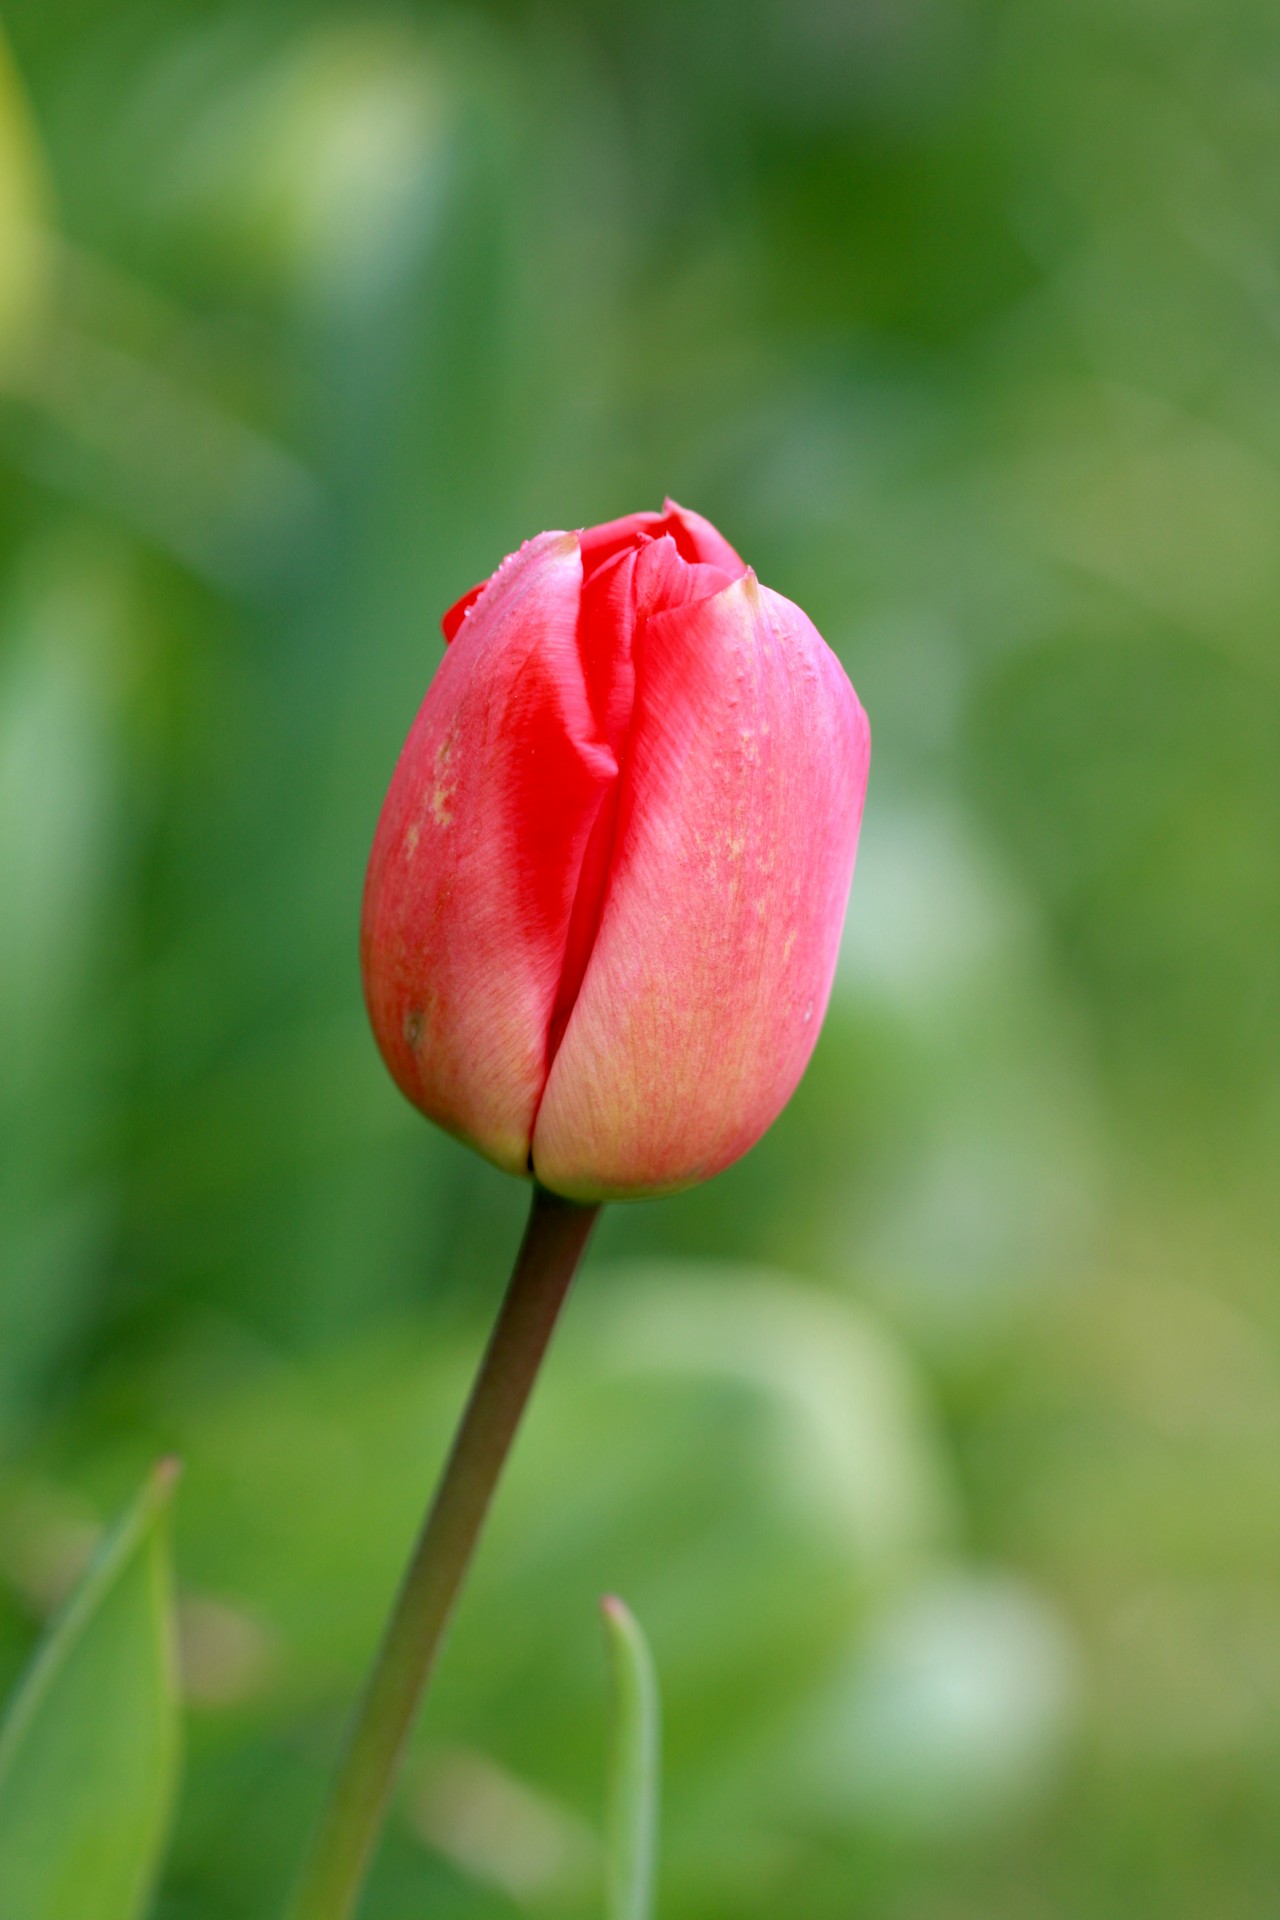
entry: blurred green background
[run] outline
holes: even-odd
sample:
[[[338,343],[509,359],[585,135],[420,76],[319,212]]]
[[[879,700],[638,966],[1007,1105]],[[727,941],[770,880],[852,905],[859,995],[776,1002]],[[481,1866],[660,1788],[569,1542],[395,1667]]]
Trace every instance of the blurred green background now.
[[[712,517],[770,585],[801,602],[845,660],[873,720],[873,776],[837,991],[811,1070],[788,1112],[748,1160],[700,1192],[609,1213],[540,1392],[426,1718],[367,1904],[369,1920],[595,1915],[606,1680],[595,1599],[619,1589],[648,1626],[665,1687],[668,1753],[662,1920],[1009,1920],[1273,1916],[1280,1894],[1280,21],[1272,0],[767,0],[400,7],[301,0],[7,0],[0,79],[0,1681],[9,1684],[96,1533],[162,1449],[187,1457],[177,1536],[189,1726],[185,1795],[157,1920],[263,1920],[277,1912],[520,1230],[525,1193],[423,1124],[391,1087],[364,1024],[355,954],[362,867],[393,761],[439,654],[438,613],[524,536],[678,498]]]

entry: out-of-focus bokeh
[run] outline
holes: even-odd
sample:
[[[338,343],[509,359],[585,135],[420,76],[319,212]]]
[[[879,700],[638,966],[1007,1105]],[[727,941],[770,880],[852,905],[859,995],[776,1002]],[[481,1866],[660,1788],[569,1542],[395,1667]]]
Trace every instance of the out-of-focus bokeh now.
[[[439,655],[438,613],[527,534],[679,499],[712,517],[770,585],[800,601],[847,663],[874,724],[873,779],[839,980],[814,1065],[788,1112],[748,1160],[701,1192],[608,1215],[535,1407],[444,1664],[368,1900],[369,1920],[595,1915],[606,1671],[594,1603],[617,1588],[647,1624],[664,1682],[668,1732],[663,1920],[1264,1919],[1280,1884],[1280,27],[1274,0],[672,0],[489,6],[8,0],[0,82],[0,1680],[9,1684],[100,1527],[164,1449],[187,1458],[177,1538],[190,1735],[183,1805],[157,1920],[264,1920],[277,1912],[520,1230],[524,1192],[427,1127],[394,1092],[365,1029],[355,956],[362,867],[393,760]]]

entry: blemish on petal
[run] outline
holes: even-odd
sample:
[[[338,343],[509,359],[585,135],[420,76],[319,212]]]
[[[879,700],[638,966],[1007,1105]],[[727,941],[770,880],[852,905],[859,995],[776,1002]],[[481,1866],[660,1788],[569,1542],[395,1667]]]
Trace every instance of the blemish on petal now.
[[[457,782],[457,773],[451,767],[457,743],[456,732],[451,730],[438,745],[434,758],[435,784],[428,803],[431,816],[437,826],[446,827],[453,819],[452,802]]]

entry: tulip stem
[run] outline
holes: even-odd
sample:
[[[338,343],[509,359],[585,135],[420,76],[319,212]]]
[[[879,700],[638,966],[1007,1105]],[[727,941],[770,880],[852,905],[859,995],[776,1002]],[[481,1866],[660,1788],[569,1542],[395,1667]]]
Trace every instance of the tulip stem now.
[[[508,1288],[433,1502],[417,1542],[355,1719],[333,1788],[290,1909],[291,1920],[348,1920],[354,1913],[416,1715],[501,1472],[559,1314],[599,1211],[561,1198],[535,1185],[529,1219]]]

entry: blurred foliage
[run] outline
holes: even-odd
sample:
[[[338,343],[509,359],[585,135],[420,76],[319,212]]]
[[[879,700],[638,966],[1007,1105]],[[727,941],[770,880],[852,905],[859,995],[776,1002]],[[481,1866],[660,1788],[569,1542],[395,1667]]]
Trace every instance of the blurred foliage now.
[[[177,1544],[191,1758],[158,1920],[276,1912],[520,1229],[523,1193],[418,1121],[387,1082],[364,1026],[354,951],[362,866],[393,759],[439,653],[437,613],[525,535],[679,497],[714,518],[769,584],[801,601],[850,666],[876,734],[872,786],[836,998],[810,1073],[787,1114],[748,1160],[701,1192],[607,1217],[462,1611],[368,1903],[369,1920],[598,1913],[604,1679],[595,1601],[622,1590],[653,1637],[668,1737],[660,1910],[667,1920],[943,1920],[1270,1915],[1280,1874],[1280,1446],[1280,18],[1270,0],[781,0],[366,6],[351,0],[8,0],[0,102],[0,1675],[10,1681],[110,1515],[158,1450],[189,1459]]]

